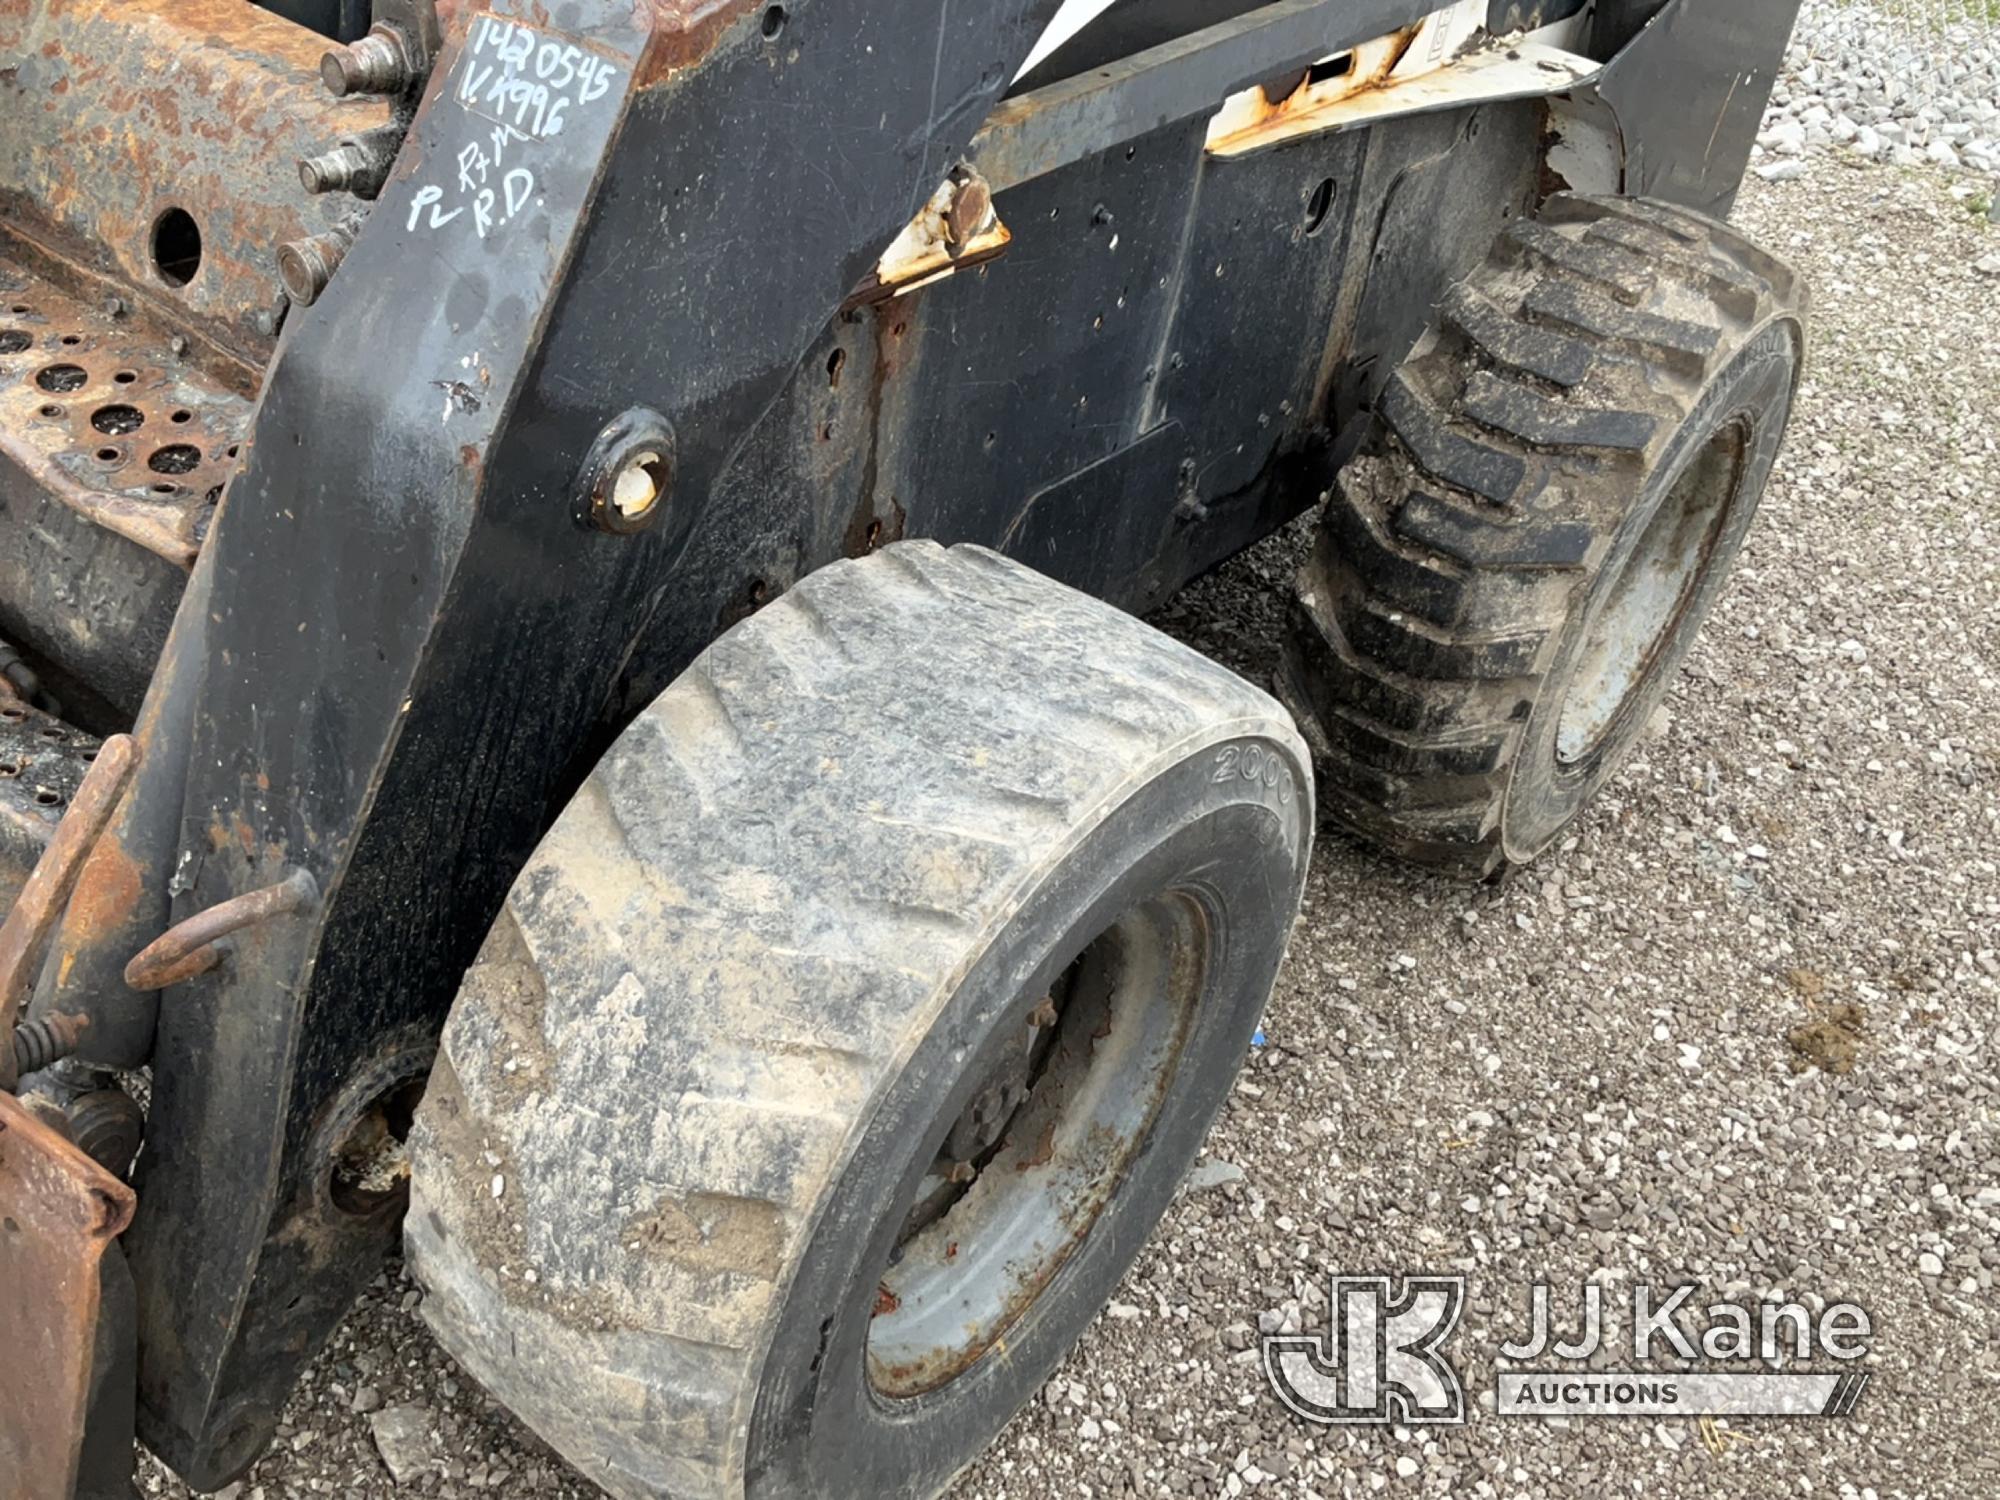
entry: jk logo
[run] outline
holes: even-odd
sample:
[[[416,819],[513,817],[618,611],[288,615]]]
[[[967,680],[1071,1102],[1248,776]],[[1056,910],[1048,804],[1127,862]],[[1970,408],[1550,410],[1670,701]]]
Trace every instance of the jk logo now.
[[[1400,1293],[1392,1297],[1389,1276],[1331,1276],[1328,1334],[1272,1334],[1263,1340],[1264,1366],[1275,1392],[1289,1408],[1311,1422],[1330,1423],[1462,1424],[1465,1420],[1464,1391],[1457,1372],[1436,1352],[1456,1328],[1464,1306],[1465,1280],[1459,1276],[1408,1275],[1401,1279]]]

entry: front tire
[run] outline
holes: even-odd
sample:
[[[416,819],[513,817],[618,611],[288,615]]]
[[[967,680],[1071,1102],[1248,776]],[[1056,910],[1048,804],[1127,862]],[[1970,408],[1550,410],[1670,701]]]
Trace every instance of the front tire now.
[[[976,1456],[1071,1347],[1144,1243],[1221,1105],[1268,996],[1298,903],[1313,828],[1309,760],[1283,709],[1260,692],[1132,619],[984,550],[909,543],[819,572],[725,636],[622,736],[538,849],[454,1007],[415,1135],[407,1246],[437,1336],[479,1379],[589,1476],[618,1496],[929,1496]]]
[[[1405,857],[1476,877],[1534,858],[1615,770],[1670,684],[1744,539],[1786,428],[1803,356],[1804,295],[1790,270],[1723,224],[1665,204],[1561,195],[1503,236],[1489,260],[1445,297],[1442,321],[1386,386],[1374,439],[1344,468],[1328,498],[1316,550],[1299,574],[1279,689],[1312,743],[1326,811],[1351,830]]]

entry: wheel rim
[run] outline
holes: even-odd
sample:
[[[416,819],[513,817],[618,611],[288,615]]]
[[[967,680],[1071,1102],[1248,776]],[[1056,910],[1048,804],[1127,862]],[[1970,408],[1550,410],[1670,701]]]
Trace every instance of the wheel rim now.
[[[1203,903],[1191,892],[1171,891],[1136,905],[1086,945],[1046,994],[1017,1001],[1019,1044],[1005,1043],[957,1115],[936,1125],[939,1153],[911,1196],[888,1215],[901,1225],[891,1259],[875,1287],[865,1356],[870,1386],[882,1397],[905,1400],[944,1385],[979,1361],[1040,1296],[1110,1202],[1146,1137],[1181,1060],[1209,963],[1210,926]]]
[[[1750,437],[1748,418],[1739,418],[1720,427],[1689,464],[1655,510],[1604,595],[1569,680],[1557,724],[1555,755],[1563,767],[1589,761],[1611,740],[1629,704],[1641,700],[1684,621],[1739,490]]]

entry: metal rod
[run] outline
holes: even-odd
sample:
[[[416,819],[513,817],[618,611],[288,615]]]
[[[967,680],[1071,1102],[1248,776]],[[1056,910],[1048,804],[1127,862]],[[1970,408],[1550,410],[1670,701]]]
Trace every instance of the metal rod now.
[[[181,921],[131,959],[124,972],[127,985],[137,991],[153,991],[181,983],[215,967],[222,960],[218,939],[275,915],[296,911],[316,898],[318,889],[309,872],[299,870],[274,884],[229,899]]]

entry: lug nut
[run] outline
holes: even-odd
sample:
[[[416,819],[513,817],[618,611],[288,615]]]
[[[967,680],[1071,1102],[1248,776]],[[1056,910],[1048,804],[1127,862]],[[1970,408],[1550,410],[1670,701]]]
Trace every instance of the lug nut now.
[[[366,35],[352,43],[331,49],[322,56],[320,73],[324,87],[336,98],[350,95],[400,93],[413,80],[410,60],[400,33],[387,24],[377,23]]]
[[[325,232],[283,244],[278,251],[278,269],[285,290],[295,304],[310,306],[325,289],[353,241],[353,234],[344,228],[336,227]]]

